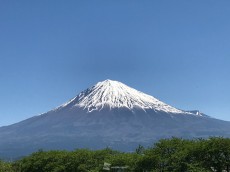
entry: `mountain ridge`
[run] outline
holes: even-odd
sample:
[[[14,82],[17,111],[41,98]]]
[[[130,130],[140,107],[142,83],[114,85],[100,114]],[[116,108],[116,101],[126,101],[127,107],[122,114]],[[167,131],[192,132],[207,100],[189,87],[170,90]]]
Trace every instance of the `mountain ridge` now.
[[[153,97],[129,87],[117,81],[106,80],[95,85],[85,90],[66,103],[52,110],[37,116],[32,117],[17,123],[4,127],[0,127],[0,156],[9,157],[23,156],[28,154],[41,148],[45,150],[56,149],[63,149],[72,150],[78,148],[100,149],[108,146],[118,150],[127,151],[133,150],[140,144],[148,146],[162,138],[176,137],[189,138],[206,138],[212,136],[230,137],[230,122],[228,122],[212,118],[198,111],[186,111],[177,109],[160,101]]]

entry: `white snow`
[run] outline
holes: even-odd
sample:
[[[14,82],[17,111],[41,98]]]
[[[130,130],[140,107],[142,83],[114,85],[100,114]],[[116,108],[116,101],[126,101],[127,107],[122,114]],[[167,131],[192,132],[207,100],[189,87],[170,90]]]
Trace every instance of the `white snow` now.
[[[166,112],[168,113],[191,114],[193,113],[186,112],[175,108],[162,102],[155,98],[151,96],[134,89],[120,82],[111,80],[104,80],[106,81],[98,82],[97,84],[90,88],[82,92],[77,96],[68,102],[62,105],[61,107],[64,107],[70,105],[70,104],[75,107],[80,107],[85,109],[89,112],[91,112],[95,110],[100,110],[104,107],[115,108],[119,108],[123,107],[127,108],[131,110],[135,108],[139,108],[144,110],[149,109],[153,109],[153,110]]]

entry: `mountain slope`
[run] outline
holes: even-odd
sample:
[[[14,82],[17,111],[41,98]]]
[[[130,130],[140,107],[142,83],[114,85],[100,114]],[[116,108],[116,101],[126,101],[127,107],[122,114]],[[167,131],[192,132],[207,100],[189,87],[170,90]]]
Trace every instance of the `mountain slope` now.
[[[46,149],[63,149],[86,148],[98,149],[109,146],[120,150],[129,151],[133,150],[138,144],[149,145],[158,139],[175,136],[189,138],[198,137],[219,136],[230,137],[230,122],[227,122],[211,118],[197,111],[183,111],[166,104],[153,97],[138,91],[123,84],[117,81],[106,80],[97,84],[92,87],[87,89],[68,102],[55,109],[41,115],[33,117],[12,125],[0,128],[0,156],[13,157],[24,155],[41,148]]]
[[[186,113],[182,111],[168,105],[160,101],[153,97],[148,95],[129,87],[122,83],[117,81],[107,80],[105,80],[105,81],[97,83],[96,85],[82,92],[76,97],[69,102],[61,106],[61,108],[70,105],[68,106],[73,106],[80,107],[87,110],[89,112],[102,109],[103,107],[116,108],[127,108],[131,110],[134,109],[154,109],[159,111],[177,113]]]

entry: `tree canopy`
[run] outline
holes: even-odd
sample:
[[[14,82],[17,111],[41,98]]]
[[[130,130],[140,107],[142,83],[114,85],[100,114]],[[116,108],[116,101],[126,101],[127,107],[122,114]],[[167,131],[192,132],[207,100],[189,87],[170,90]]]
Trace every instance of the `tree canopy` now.
[[[73,151],[59,151],[61,150],[46,151],[40,150],[19,160],[11,162],[0,161],[0,172],[99,172],[103,171],[104,161],[112,166],[121,166],[126,167],[125,171],[140,172],[195,172],[207,172],[212,171],[221,172],[223,171],[230,172],[230,138],[212,137],[208,139],[203,139],[187,140],[179,138],[164,139],[160,140],[152,146],[148,148],[144,148],[143,146],[139,145],[135,151],[131,153],[120,152],[108,148],[100,150],[77,149]]]

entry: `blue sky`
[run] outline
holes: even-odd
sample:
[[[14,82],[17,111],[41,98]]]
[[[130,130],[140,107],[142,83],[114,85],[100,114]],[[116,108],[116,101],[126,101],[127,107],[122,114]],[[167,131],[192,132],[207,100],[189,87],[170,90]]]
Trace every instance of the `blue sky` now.
[[[192,1],[178,0],[174,1],[168,0],[146,0],[142,1],[130,0],[84,0],[62,1],[58,0],[20,1],[13,0],[9,1],[0,1],[0,126],[8,125],[47,111],[52,109],[67,101],[86,88],[100,81],[107,79],[117,80],[157,98],[180,109],[189,110],[197,109],[213,117],[230,121],[230,81],[229,77],[230,71],[230,1],[226,0],[221,1],[211,0],[196,0]]]

